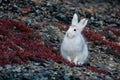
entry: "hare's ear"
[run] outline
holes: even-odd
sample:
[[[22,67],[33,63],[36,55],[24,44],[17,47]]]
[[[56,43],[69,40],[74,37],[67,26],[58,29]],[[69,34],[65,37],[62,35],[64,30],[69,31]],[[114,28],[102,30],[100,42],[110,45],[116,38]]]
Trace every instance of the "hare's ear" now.
[[[70,25],[75,26],[78,24],[78,17],[76,13],[75,13],[72,20],[72,24]]]
[[[82,32],[84,28],[87,24],[88,20],[85,18],[83,19],[78,23],[78,27],[80,31],[81,32]]]

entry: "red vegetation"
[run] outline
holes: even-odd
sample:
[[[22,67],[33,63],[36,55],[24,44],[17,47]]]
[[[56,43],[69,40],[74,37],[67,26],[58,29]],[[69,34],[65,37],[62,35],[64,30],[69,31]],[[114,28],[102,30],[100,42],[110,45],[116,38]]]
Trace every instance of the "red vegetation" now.
[[[110,48],[115,50],[120,51],[120,45],[118,45],[118,44],[114,42],[110,42],[109,40],[103,38],[103,36],[98,33],[94,31],[88,30],[90,29],[85,29],[83,32],[84,36],[85,35],[88,40],[91,40],[98,43],[106,46]],[[116,31],[112,28],[110,28],[114,30],[114,33],[118,34],[120,33]]]
[[[43,58],[52,59],[53,61],[66,63],[68,64],[72,64],[64,60],[59,56],[53,53],[52,53],[50,49],[48,49],[42,45],[38,41],[42,40],[41,39],[40,35],[34,33],[34,30],[28,26],[26,26],[21,23],[20,22],[8,19],[0,19],[0,65],[11,64],[15,63],[22,64],[28,62],[30,58]]]
[[[112,26],[108,26],[108,30],[110,30],[115,34],[118,36],[120,36],[120,29],[113,28]]]
[[[97,68],[93,66],[85,66],[86,68],[92,71],[96,72],[100,74],[107,74],[107,71],[106,71],[102,69]]]
[[[61,22],[57,22],[53,21],[52,24],[58,26],[60,30],[67,30],[69,26],[68,24],[65,24]]]

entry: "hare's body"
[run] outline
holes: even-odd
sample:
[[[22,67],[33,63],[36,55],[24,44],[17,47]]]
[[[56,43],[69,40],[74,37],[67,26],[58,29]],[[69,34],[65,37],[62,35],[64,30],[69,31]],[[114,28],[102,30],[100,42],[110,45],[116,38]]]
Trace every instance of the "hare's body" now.
[[[80,37],[79,35],[78,38],[80,38],[80,39],[75,39],[73,38],[73,39],[71,39],[68,41],[68,39],[67,38],[64,38],[62,45],[61,45],[62,47],[61,47],[61,54],[63,56],[63,58],[67,59],[68,61],[74,62],[76,65],[78,62],[79,64],[83,64],[85,61],[88,55],[88,49],[87,49],[87,46],[86,43],[84,41],[85,41],[84,38],[81,39],[81,37],[84,37],[82,36]],[[79,41],[81,39],[82,40],[82,42],[84,42],[84,43],[81,43],[81,41]],[[77,59],[78,61],[74,60]],[[80,42],[78,43],[78,42]]]
[[[78,26],[76,25],[81,26],[77,24],[79,23],[75,23],[75,25],[72,24],[74,24],[74,20],[76,16],[75,17],[76,13],[73,18],[71,27],[70,27],[66,33],[66,34],[61,45],[61,56],[65,59],[71,62],[73,62],[77,65],[81,65],[86,61],[88,54],[88,50],[87,45],[85,41],[83,36],[78,28],[79,27],[75,27]]]

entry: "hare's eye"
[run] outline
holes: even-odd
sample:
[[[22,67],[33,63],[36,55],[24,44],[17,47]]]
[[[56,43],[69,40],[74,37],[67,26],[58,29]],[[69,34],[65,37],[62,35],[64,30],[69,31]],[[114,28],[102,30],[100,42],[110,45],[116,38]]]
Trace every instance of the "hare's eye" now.
[[[76,31],[76,29],[73,30]]]

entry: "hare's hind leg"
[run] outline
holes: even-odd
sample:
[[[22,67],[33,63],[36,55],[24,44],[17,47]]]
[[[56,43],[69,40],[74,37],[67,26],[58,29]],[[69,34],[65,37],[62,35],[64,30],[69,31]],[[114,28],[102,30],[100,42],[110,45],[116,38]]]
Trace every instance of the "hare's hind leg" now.
[[[70,63],[72,61],[70,57],[68,55],[66,58]]]

